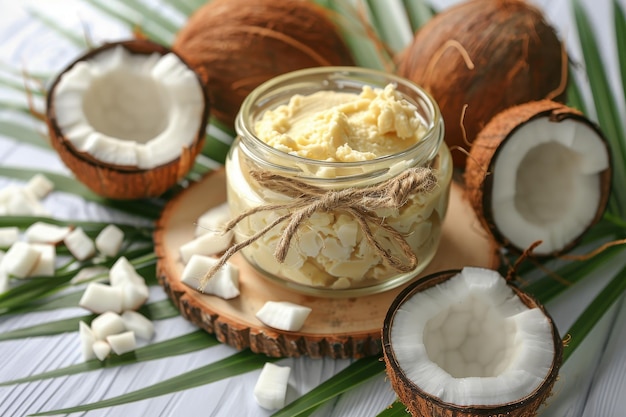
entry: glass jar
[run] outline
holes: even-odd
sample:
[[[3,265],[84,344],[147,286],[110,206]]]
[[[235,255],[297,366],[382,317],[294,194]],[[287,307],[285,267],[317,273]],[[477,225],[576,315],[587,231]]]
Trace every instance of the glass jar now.
[[[441,227],[447,208],[452,169],[450,153],[443,140],[445,127],[437,105],[426,92],[408,80],[379,71],[355,67],[320,67],[291,72],[268,81],[256,88],[244,101],[236,120],[237,137],[226,160],[227,200],[233,217],[259,206],[273,205],[272,210],[261,210],[242,219],[235,228],[235,241],[243,242],[261,231],[281,216],[293,214],[294,208],[287,205],[298,199],[260,185],[251,175],[252,171],[270,173],[329,192],[375,186],[393,178],[412,167],[431,167],[437,179],[436,188],[426,193],[414,193],[402,207],[377,210],[375,222],[370,218],[367,223],[376,241],[391,254],[396,255],[399,250],[398,245],[377,223],[382,222],[400,232],[417,258],[417,267],[407,272],[400,272],[391,266],[365,236],[361,225],[350,210],[334,209],[317,211],[299,225],[293,234],[285,259],[281,262],[276,259],[274,252],[288,220],[282,221],[241,250],[244,258],[267,278],[302,293],[318,296],[356,296],[384,291],[405,283],[423,271],[436,253],[441,234]],[[425,128],[423,138],[404,151],[369,160],[356,162],[331,162],[306,158],[287,153],[270,146],[255,135],[255,124],[266,111],[287,103],[296,94],[306,96],[321,90],[359,94],[365,86],[382,89],[390,83],[414,107]]]

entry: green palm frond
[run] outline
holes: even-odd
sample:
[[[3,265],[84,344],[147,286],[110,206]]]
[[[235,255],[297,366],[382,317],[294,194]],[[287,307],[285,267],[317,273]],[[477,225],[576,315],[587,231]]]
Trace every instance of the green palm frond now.
[[[0,383],[0,386],[6,386],[71,375],[94,370],[117,367],[142,362],[160,359],[193,352],[214,346],[220,343],[215,337],[201,330],[190,333],[181,336],[145,346],[137,349],[133,352],[118,356],[111,356],[104,361],[100,361],[96,359],[39,374]],[[77,322],[73,329],[77,328],[78,324]]]
[[[187,372],[142,389],[93,403],[57,410],[32,414],[34,416],[42,416],[72,413],[109,407],[125,404],[189,389],[204,385],[227,378],[259,369],[267,362],[279,360],[275,358],[269,358],[244,350],[226,358]]]

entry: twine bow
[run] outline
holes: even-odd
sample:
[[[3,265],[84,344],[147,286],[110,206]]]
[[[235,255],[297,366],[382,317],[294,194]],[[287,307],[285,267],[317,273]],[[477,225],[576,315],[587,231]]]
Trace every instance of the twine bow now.
[[[279,204],[271,204],[254,207],[240,214],[225,225],[224,232],[230,231],[242,220],[256,213],[266,211],[285,212],[272,222],[249,238],[231,246],[205,275],[202,280],[201,287],[236,253],[259,239],[274,227],[285,221],[287,223],[277,244],[274,255],[278,262],[284,262],[292,239],[300,226],[316,212],[330,212],[339,210],[352,215],[359,225],[366,240],[391,267],[400,272],[409,272],[417,266],[418,259],[402,234],[376,215],[375,211],[381,209],[398,209],[406,203],[411,194],[431,192],[438,183],[432,168],[416,167],[408,169],[394,177],[379,184],[362,188],[349,188],[337,191],[327,190],[294,179],[263,171],[255,171],[249,172],[252,178],[265,188],[293,198],[290,202]],[[386,232],[399,246],[405,261],[384,248],[374,237],[370,224],[375,224]]]

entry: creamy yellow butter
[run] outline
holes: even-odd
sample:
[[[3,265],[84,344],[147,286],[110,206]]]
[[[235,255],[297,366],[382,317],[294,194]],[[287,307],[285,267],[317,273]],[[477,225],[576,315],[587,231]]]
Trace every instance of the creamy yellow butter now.
[[[275,208],[256,212],[242,219],[235,229],[235,241],[242,242],[264,231],[241,251],[247,261],[267,276],[289,287],[313,294],[364,294],[396,286],[421,272],[434,256],[441,234],[441,227],[447,207],[449,187],[452,173],[449,150],[442,142],[443,130],[437,118],[433,124],[434,110],[428,106],[430,98],[402,79],[391,77],[389,83],[380,84],[378,77],[369,85],[355,87],[353,78],[342,88],[336,77],[351,77],[340,72],[313,94],[307,79],[306,87],[278,88],[275,96],[261,88],[256,102],[244,104],[238,120],[242,127],[226,161],[228,203],[232,214],[236,215],[262,206]],[[284,262],[279,262],[273,254],[285,230],[285,216],[299,208],[292,197],[262,186],[249,175],[251,171],[266,170],[329,191],[375,186],[414,166],[431,166],[437,177],[437,187],[429,193],[413,193],[401,207],[375,210],[365,224],[383,251],[401,256],[402,251],[396,240],[381,224],[399,231],[418,259],[418,267],[413,271],[401,273],[384,261],[375,246],[365,238],[362,224],[351,209],[341,208],[320,210],[303,220],[293,236]],[[260,141],[282,152],[266,152]]]
[[[349,162],[370,160],[383,156],[398,153],[416,144],[424,136],[426,129],[414,106],[407,102],[391,83],[383,89],[364,86],[360,94],[345,93],[333,91],[321,91],[308,95],[296,95],[286,104],[265,112],[255,126],[255,130],[257,137],[271,146],[284,152],[310,159],[334,162]]]

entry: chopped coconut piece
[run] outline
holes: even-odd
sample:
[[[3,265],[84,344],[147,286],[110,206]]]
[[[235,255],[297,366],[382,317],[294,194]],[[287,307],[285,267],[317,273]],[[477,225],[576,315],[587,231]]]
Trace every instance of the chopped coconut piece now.
[[[96,339],[90,327],[85,322],[81,321],[79,323],[79,336],[83,360],[87,361],[95,358],[95,353],[93,349],[93,346]]]
[[[253,394],[256,401],[263,408],[269,410],[281,409],[285,406],[289,377],[292,368],[285,366],[279,366],[267,361],[261,371],[254,388]]]
[[[49,194],[54,188],[54,183],[42,174],[36,174],[29,180],[25,187],[25,188],[37,198],[41,200]]]
[[[2,268],[9,274],[19,278],[27,278],[39,260],[40,252],[29,244],[25,242],[19,241],[13,244],[6,253],[2,260]]]
[[[141,314],[135,311],[125,311],[121,316],[122,319],[127,330],[133,331],[137,337],[146,340],[150,340],[153,338],[155,330],[154,329],[154,325],[151,320],[150,320]]]
[[[125,256],[121,256],[112,266],[109,272],[109,278],[111,286],[120,286],[125,283],[129,283],[137,285],[146,285],[145,280],[142,276],[138,274],[133,266]]]
[[[493,182],[491,206],[495,225],[505,238],[518,248],[527,248],[537,240],[543,242],[533,250],[537,254],[549,254],[560,250],[583,233],[595,217],[601,197],[601,172],[609,168],[609,156],[602,138],[586,124],[572,118],[556,122],[547,117],[538,117],[524,124],[514,131],[507,140],[507,145],[500,147],[493,171]]]
[[[135,310],[139,308],[146,302],[149,297],[149,290],[146,284],[137,284],[129,282],[126,282],[118,286],[122,292],[122,311],[131,310]]]
[[[442,283],[414,294],[404,300],[402,305],[395,312],[391,326],[391,344],[396,360],[408,379],[414,382],[420,389],[444,402],[462,406],[503,404],[521,399],[532,393],[549,374],[555,354],[551,324],[540,309],[527,307],[506,283],[505,279],[494,271],[478,268],[464,268],[461,272]]]
[[[105,340],[108,336],[121,333],[127,330],[121,316],[115,312],[107,311],[97,316],[91,323],[91,328],[94,335],[97,340]]]
[[[85,233],[81,227],[77,227],[66,236],[64,240],[65,245],[75,258],[79,260],[84,260],[94,255],[95,253],[95,244]]]
[[[123,293],[121,288],[96,282],[88,284],[79,302],[79,306],[96,313],[103,313],[109,311],[118,313],[122,311],[123,305]]]
[[[31,276],[54,276],[55,272],[56,256],[56,246],[49,244],[38,243],[34,243],[30,246],[37,250],[40,255],[38,260],[34,267],[29,274]]]
[[[293,303],[284,301],[277,302],[275,301],[267,301],[261,309],[256,314],[257,318],[266,325],[276,329],[288,331],[299,331],[303,326],[305,321],[311,312],[311,308]]]
[[[111,347],[107,341],[101,340],[96,340],[93,345],[92,349],[95,355],[100,361],[104,361],[109,355],[111,351]]]
[[[36,196],[26,189],[21,187],[7,187],[4,196],[2,196],[3,205],[6,215],[21,215],[44,216],[49,215],[47,211],[36,197]]]
[[[115,225],[112,224],[105,227],[97,236],[95,240],[95,246],[100,252],[109,257],[113,257],[117,255],[120,249],[124,239],[124,234],[122,230]]]
[[[223,203],[211,208],[202,214],[197,221],[195,231],[195,236],[197,237],[209,232],[220,233],[224,227],[231,219],[230,207],[227,202]]]
[[[71,231],[70,227],[56,225],[39,221],[34,223],[26,229],[25,234],[26,241],[33,243],[47,243],[56,244],[62,242],[68,235]]]
[[[181,278],[182,282],[188,286],[204,293],[218,296],[225,299],[231,299],[239,296],[239,272],[237,267],[228,262],[213,275],[206,283],[205,287],[201,287],[201,281],[206,272],[219,261],[216,259],[200,255],[192,255],[190,260],[184,269]]]
[[[9,247],[19,240],[19,227],[2,227],[0,230],[0,247],[7,248]]]
[[[230,245],[232,240],[233,234],[230,232],[222,234],[221,232],[206,232],[200,236],[184,244],[180,248],[180,252],[183,263],[186,264],[193,255],[203,255],[208,256],[217,254],[226,250]]]
[[[136,346],[136,341],[134,333],[131,331],[127,331],[122,333],[111,335],[106,338],[112,349],[117,355],[121,355],[128,352],[135,350]]]

